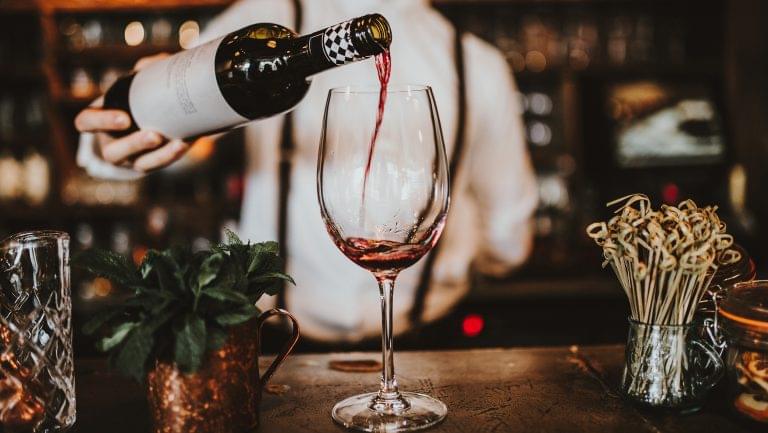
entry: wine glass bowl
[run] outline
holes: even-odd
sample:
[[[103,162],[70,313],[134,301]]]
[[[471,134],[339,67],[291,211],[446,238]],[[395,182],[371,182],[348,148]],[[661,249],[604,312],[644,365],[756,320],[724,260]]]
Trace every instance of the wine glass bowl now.
[[[399,271],[413,264],[434,246],[442,230],[449,202],[448,171],[442,134],[432,91],[428,86],[391,86],[380,129],[372,154],[370,144],[375,125],[375,116],[379,95],[378,88],[350,87],[332,89],[328,96],[318,167],[318,193],[322,215],[332,239],[343,253],[360,266],[375,272],[388,268],[383,262],[401,263],[394,267]],[[367,180],[366,169],[369,165]]]
[[[364,431],[414,431],[434,425],[445,417],[447,409],[442,402],[426,395],[399,391],[394,372],[392,326],[392,299],[395,280],[399,272],[415,263],[432,249],[440,237],[449,205],[449,173],[441,127],[432,89],[427,86],[389,86],[385,104],[381,104],[379,88],[346,87],[329,90],[318,160],[317,184],[321,213],[331,238],[341,252],[358,265],[372,272],[378,282],[382,307],[382,334],[383,370],[380,391],[351,397],[337,404],[332,413],[334,420],[346,427]],[[373,140],[379,109],[383,109],[378,133]]]

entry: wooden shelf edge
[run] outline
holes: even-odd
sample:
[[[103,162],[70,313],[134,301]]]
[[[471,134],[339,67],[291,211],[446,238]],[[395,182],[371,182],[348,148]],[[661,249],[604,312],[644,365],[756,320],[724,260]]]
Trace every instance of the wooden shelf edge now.
[[[231,4],[235,0],[0,0],[0,14],[4,13],[45,11],[49,13],[62,12],[84,12],[127,11],[144,10],[148,11],[157,10],[209,8],[225,7]]]
[[[0,13],[7,12],[33,12],[37,10],[37,5],[35,1],[29,0],[0,0]]]
[[[139,9],[148,10],[155,10],[189,8],[224,7],[233,3],[233,0],[43,0],[44,8],[56,12],[90,12],[135,10]]]

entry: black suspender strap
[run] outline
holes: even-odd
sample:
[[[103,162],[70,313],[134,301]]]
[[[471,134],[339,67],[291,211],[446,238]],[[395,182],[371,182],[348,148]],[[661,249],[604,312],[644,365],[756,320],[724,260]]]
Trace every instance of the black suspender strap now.
[[[303,22],[303,8],[300,0],[292,0],[293,5],[294,17],[294,29],[297,33],[301,33]]]
[[[451,178],[451,190],[454,191],[458,172],[464,152],[466,138],[467,98],[464,53],[462,42],[463,31],[457,27],[455,32],[454,51],[455,68],[458,80],[458,106],[457,127],[454,147],[449,166],[449,171]],[[425,265],[420,276],[409,317],[411,324],[415,326],[422,323],[425,302],[430,286],[434,265],[440,251],[440,244],[439,242],[425,259]]]
[[[283,126],[279,152],[278,191],[278,240],[280,248],[280,254],[284,261],[284,266],[287,266],[288,255],[288,205],[291,182],[292,168],[292,158],[295,145],[293,138],[293,116],[291,112],[285,116]],[[303,17],[301,0],[292,0],[294,15],[294,28],[296,32],[300,32],[302,24]],[[283,289],[279,291],[276,300],[278,308],[286,308],[286,296],[287,284],[283,283]]]
[[[288,253],[287,231],[288,227],[288,202],[291,183],[292,165],[291,157],[294,146],[292,134],[293,115],[289,113],[285,116],[284,121],[280,146],[278,198],[278,240],[280,248],[280,254],[284,262],[284,267],[287,267]],[[285,292],[288,286],[284,282],[282,290],[279,291],[277,297],[277,304],[278,308],[286,308],[286,299]]]

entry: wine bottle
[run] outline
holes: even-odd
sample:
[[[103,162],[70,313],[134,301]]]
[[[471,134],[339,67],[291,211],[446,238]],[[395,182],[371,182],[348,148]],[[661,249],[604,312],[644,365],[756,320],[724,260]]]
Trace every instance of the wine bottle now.
[[[387,50],[391,42],[391,30],[384,16],[373,14],[353,19],[304,36],[298,36],[288,28],[275,24],[257,24],[249,26],[197,47],[155,62],[139,71],[118,80],[105,94],[104,107],[124,110],[132,116],[132,128],[121,135],[140,129],[152,130],[171,138],[188,138],[230,129],[252,120],[264,118],[290,110],[303,98],[309,89],[311,76],[334,67],[370,57]]]

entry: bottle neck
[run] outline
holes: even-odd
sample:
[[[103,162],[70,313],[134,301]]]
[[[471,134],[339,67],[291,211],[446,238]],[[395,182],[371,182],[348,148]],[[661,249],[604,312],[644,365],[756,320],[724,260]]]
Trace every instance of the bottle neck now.
[[[387,50],[391,41],[391,33],[385,19],[379,15],[369,15],[357,18],[296,38],[294,65],[299,67],[308,76],[316,74],[335,67],[362,60]]]

